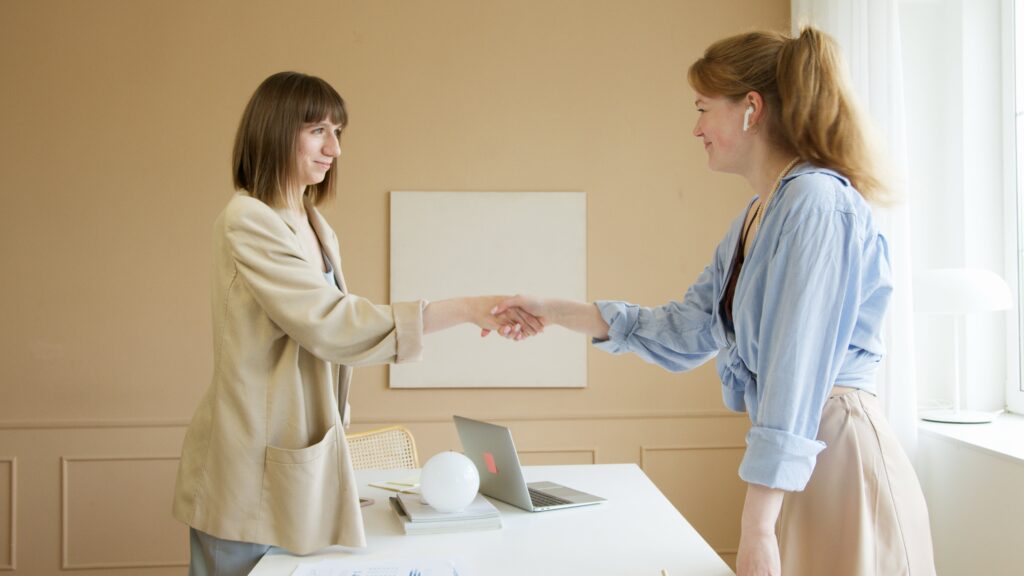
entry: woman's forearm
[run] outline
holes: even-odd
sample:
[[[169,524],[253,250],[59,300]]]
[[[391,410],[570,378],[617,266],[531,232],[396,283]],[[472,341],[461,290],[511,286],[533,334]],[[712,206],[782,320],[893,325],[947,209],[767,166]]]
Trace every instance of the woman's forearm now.
[[[774,534],[776,522],[780,512],[785,492],[781,490],[769,488],[761,485],[749,483],[742,514],[741,528],[744,533],[751,534]]]
[[[593,338],[604,340],[608,338],[609,326],[602,316],[596,305],[592,303],[568,300],[553,299],[548,302],[548,307],[551,321],[568,329],[585,334]]]
[[[783,491],[751,483],[748,487],[742,514],[740,540],[736,559],[738,576],[782,576],[779,546],[775,531],[775,525],[780,513],[784,495]]]
[[[446,300],[432,301],[423,309],[423,333],[428,334],[444,330],[469,321],[471,317],[470,307],[467,298],[456,298]]]

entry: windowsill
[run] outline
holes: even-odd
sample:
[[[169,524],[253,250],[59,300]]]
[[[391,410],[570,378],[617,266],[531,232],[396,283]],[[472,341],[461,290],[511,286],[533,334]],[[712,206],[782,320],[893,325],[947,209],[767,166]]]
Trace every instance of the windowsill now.
[[[919,431],[923,434],[960,444],[1007,459],[1018,464],[1024,464],[1024,416],[1011,413],[1002,413],[993,422],[984,424],[955,424],[918,421]]]

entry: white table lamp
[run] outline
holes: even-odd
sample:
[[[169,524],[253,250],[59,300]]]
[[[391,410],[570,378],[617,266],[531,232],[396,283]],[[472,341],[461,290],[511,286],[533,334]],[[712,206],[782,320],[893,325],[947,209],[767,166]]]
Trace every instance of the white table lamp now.
[[[1011,309],[1012,297],[1009,287],[1001,277],[988,270],[963,268],[959,269],[938,269],[928,270],[916,275],[914,280],[915,308],[918,312],[953,315],[955,319],[954,342],[954,402],[952,410],[933,410],[921,411],[920,417],[928,421],[959,423],[978,423],[991,422],[997,413],[961,409],[960,356],[960,342],[964,334],[964,319],[967,314]]]

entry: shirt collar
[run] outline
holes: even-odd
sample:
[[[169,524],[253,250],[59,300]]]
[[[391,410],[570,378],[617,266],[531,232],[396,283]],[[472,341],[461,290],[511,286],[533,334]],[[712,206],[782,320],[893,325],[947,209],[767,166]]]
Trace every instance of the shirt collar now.
[[[851,186],[850,180],[841,174],[833,170],[817,166],[807,162],[804,162],[799,164],[782,179],[783,184],[801,175],[815,173],[827,174],[836,178],[842,182],[844,186]]]

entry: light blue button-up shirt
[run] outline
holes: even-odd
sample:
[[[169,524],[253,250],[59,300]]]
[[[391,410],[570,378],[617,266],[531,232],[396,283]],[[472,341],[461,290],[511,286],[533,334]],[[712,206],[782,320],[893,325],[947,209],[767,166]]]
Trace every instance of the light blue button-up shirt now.
[[[753,425],[747,436],[747,449],[738,473],[744,481],[791,491],[803,490],[810,477],[818,454],[826,445],[816,439],[823,407],[834,384],[875,392],[874,373],[885,351],[880,337],[882,322],[892,289],[888,249],[885,238],[878,232],[868,205],[845,177],[832,171],[803,163],[782,180],[741,268],[734,296],[732,326],[724,316],[722,302],[747,211],[736,219],[715,252],[713,260],[680,300],[652,309],[614,300],[596,303],[609,327],[609,340],[593,342],[598,348],[617,354],[632,352],[672,371],[690,370],[718,355],[717,365],[725,403],[731,410],[748,412]]]

